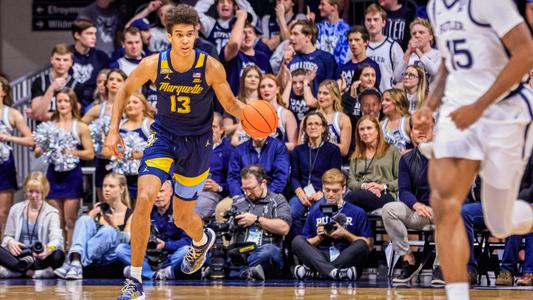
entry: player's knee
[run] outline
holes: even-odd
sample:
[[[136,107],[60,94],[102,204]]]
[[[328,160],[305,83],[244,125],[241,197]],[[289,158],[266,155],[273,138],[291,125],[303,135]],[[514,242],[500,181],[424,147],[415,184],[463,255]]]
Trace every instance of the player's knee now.
[[[138,193],[136,200],[135,207],[136,205],[136,211],[140,211],[140,213],[147,213],[151,212],[155,199],[155,197],[151,197],[148,193],[144,192],[140,192],[142,193]]]
[[[458,201],[452,198],[447,198],[443,197],[437,193],[432,193],[430,200],[432,209],[433,208],[435,220],[436,223],[445,222],[451,222],[458,219],[462,217],[460,213],[461,211],[462,201]]]

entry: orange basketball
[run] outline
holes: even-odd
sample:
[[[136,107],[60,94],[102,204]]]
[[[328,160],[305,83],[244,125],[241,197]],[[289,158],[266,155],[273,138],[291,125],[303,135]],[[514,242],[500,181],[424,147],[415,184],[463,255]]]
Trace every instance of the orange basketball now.
[[[266,101],[262,100],[257,100],[245,106],[240,117],[242,127],[245,132],[253,138],[265,138],[272,133],[275,132],[278,125],[278,116],[276,110],[273,105]]]

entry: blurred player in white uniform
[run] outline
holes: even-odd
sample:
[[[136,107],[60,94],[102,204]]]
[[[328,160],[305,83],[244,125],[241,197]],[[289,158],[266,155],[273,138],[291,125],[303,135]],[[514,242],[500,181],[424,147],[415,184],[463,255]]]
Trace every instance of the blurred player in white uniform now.
[[[482,178],[482,202],[486,225],[494,235],[501,238],[514,234],[527,234],[533,225],[533,209],[526,201],[516,200],[524,166],[530,154],[533,130],[530,126],[533,115],[533,91],[521,84],[521,80],[533,66],[533,42],[528,28],[512,0],[430,0],[427,7],[438,45],[443,60],[431,94],[422,108],[414,117],[422,121],[431,119],[433,114],[438,108],[438,117],[428,177],[432,188],[431,200],[435,215],[437,247],[445,280],[448,299],[469,299],[467,264],[469,252],[467,239],[460,213],[461,206],[478,172]]]

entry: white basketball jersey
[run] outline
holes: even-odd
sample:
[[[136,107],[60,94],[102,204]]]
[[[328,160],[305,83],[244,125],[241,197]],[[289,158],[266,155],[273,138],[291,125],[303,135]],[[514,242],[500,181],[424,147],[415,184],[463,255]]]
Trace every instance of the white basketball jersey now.
[[[509,54],[507,53],[501,38],[523,20],[512,0],[430,0],[427,9],[441,55],[445,60],[445,64],[448,74],[443,102],[445,105],[459,106],[473,103],[490,88],[509,59]]]
[[[384,91],[393,87],[397,71],[402,68],[403,51],[398,43],[387,37],[384,41],[377,43],[369,42],[369,45],[366,50],[366,54],[379,65],[381,76],[381,80],[379,86],[380,90]]]

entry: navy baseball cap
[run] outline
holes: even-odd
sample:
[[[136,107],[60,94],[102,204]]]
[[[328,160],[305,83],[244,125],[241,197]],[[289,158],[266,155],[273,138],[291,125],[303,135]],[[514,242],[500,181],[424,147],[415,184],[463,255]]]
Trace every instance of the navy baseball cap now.
[[[145,18],[141,18],[143,19],[138,19],[133,22],[130,26],[133,27],[137,28],[142,31],[148,30],[150,29],[150,25],[147,19]]]

